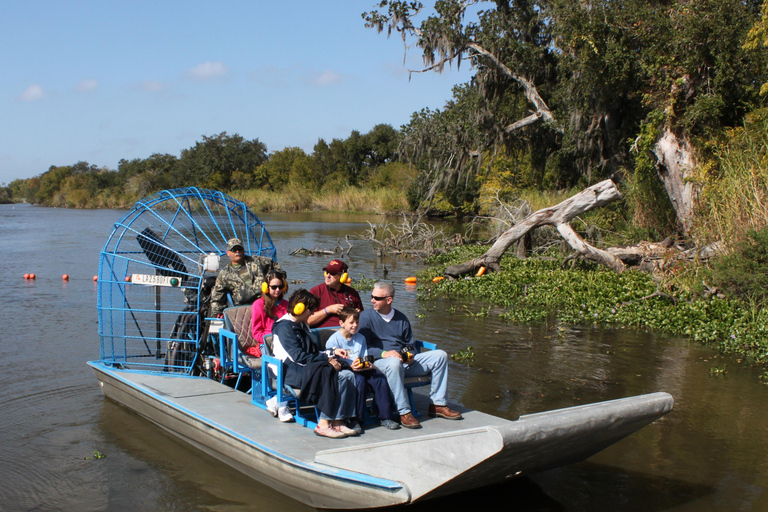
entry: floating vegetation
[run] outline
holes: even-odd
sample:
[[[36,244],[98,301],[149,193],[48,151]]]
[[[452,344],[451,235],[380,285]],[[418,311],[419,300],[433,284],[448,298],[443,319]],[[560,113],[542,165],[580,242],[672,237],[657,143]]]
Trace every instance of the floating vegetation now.
[[[456,362],[461,363],[466,363],[470,362],[474,360],[475,354],[472,350],[472,346],[468,346],[465,350],[460,350],[456,353],[451,355],[451,359]]]
[[[759,303],[694,294],[689,290],[668,286],[662,289],[649,273],[628,270],[619,274],[585,261],[576,262],[572,268],[563,269],[558,258],[531,258],[523,260],[509,257],[503,259],[501,271],[465,279],[432,281],[432,277],[442,275],[445,267],[455,261],[465,261],[471,253],[483,249],[463,247],[449,254],[436,256],[429,262],[434,265],[420,276],[420,298],[429,300],[449,296],[453,299],[481,300],[489,306],[478,313],[460,311],[454,304],[448,308],[451,313],[464,313],[473,316],[490,316],[491,306],[502,308],[499,319],[514,323],[528,324],[547,321],[559,324],[582,325],[617,325],[656,330],[716,347],[724,353],[746,356],[750,362],[761,364],[768,363],[768,310]],[[718,375],[726,373],[724,367]]]

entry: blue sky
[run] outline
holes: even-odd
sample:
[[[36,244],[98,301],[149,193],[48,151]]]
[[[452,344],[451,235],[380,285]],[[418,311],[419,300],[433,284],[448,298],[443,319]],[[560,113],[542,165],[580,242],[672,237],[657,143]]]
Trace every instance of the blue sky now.
[[[270,152],[297,145],[310,153],[318,139],[347,138],[353,129],[365,133],[378,123],[388,123],[397,128],[408,122],[412,113],[423,108],[443,108],[455,84],[468,81],[471,75],[468,66],[437,73],[414,74],[409,82],[407,69],[418,69],[422,60],[418,51],[409,53],[405,64],[402,40],[365,28],[360,13],[371,9],[375,1],[292,2],[236,1],[43,1],[6,2],[0,20],[0,125],[0,184],[41,174],[52,165],[67,165],[82,161],[116,170],[119,159],[145,158],[156,152],[177,155],[206,136],[225,132],[265,142]]]

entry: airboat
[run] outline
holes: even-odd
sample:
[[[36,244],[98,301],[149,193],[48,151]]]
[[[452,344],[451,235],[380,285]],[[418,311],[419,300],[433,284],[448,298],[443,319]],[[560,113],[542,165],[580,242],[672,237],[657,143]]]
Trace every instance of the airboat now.
[[[273,378],[266,366],[238,364],[237,346],[224,344],[222,336],[237,328],[206,318],[209,295],[229,238],[241,238],[247,253],[276,259],[276,251],[265,225],[243,203],[221,192],[192,188],[161,191],[138,202],[115,226],[100,254],[97,303],[100,341],[100,359],[88,362],[97,377],[104,395],[200,450],[288,496],[312,507],[332,509],[367,509],[414,503],[581,461],[660,418],[673,409],[673,396],[661,392],[531,414],[509,420],[458,406],[465,419],[461,421],[434,420],[422,415],[422,430],[368,428],[362,436],[336,440],[316,437],[306,422],[281,423],[265,410],[265,402],[273,391],[265,382]],[[412,395],[416,410],[427,410],[428,397],[417,389]]]

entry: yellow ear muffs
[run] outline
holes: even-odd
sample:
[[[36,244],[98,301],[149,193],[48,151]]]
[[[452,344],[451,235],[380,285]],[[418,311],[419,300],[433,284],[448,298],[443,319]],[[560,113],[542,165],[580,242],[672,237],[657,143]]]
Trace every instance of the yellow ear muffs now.
[[[294,316],[298,316],[302,314],[305,311],[306,307],[303,303],[299,302],[294,306],[293,310],[293,314]]]
[[[327,271],[323,271],[324,276],[325,278],[328,274]]]
[[[349,278],[348,273],[344,272],[340,278],[340,282],[343,284],[347,283],[349,280]]]
[[[269,288],[268,284],[267,282],[263,282],[261,286],[261,290],[264,295],[268,294]]]

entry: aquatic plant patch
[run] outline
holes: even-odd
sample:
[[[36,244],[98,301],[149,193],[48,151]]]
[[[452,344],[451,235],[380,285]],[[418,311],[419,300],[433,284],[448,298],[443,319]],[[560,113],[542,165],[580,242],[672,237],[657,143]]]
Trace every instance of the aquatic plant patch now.
[[[613,324],[658,330],[674,336],[686,337],[700,343],[716,346],[725,353],[742,355],[759,364],[768,363],[768,313],[757,304],[737,300],[695,296],[686,290],[668,289],[660,294],[657,284],[649,273],[630,271],[618,274],[588,262],[577,262],[573,268],[563,269],[560,260],[535,258],[526,259],[504,258],[499,272],[458,280],[443,279],[433,282],[431,278],[442,275],[446,265],[468,259],[477,248],[462,248],[447,255],[441,255],[430,260],[431,267],[424,272],[419,299],[428,300],[439,297],[471,298],[504,308],[501,318],[514,323],[533,323],[547,320],[572,324]]]

